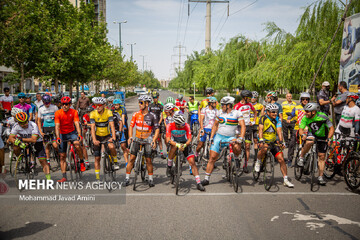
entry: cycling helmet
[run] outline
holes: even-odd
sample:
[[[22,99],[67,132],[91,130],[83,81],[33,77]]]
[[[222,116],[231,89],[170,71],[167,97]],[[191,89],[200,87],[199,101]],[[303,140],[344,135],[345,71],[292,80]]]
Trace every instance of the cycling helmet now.
[[[121,104],[122,100],[121,102],[121,99],[115,99],[113,102],[113,104]]]
[[[164,110],[165,111],[167,111],[174,110],[175,106],[173,103],[167,103],[166,105],[165,103]]]
[[[304,108],[305,111],[319,111],[320,107],[318,103],[309,103],[305,105]]]
[[[16,114],[20,112],[23,112],[21,109],[13,107],[11,111],[11,114],[14,118]]]
[[[240,92],[242,93],[240,94],[242,98],[248,97],[249,98],[253,97],[252,96],[252,93],[248,90],[244,90]]]
[[[61,103],[63,104],[67,104],[71,103],[71,98],[67,96],[65,96],[61,98]]]
[[[216,103],[217,101],[218,100],[214,97],[209,97],[208,100],[209,103]]]
[[[96,97],[92,99],[92,102],[95,104],[105,104],[106,103],[106,99],[102,97]]]
[[[151,102],[152,100],[152,98],[150,96],[146,95],[140,95],[138,98],[139,101],[146,101]]]
[[[31,95],[29,94],[25,94],[25,98],[31,98]]]
[[[309,98],[310,100],[310,94],[306,92],[302,92],[300,95],[300,98],[299,99],[301,103],[301,99],[304,98]]]
[[[73,105],[74,104],[76,103],[76,99],[73,99],[71,100]]]
[[[205,93],[206,95],[214,93],[214,89],[210,87],[208,88],[206,88]]]
[[[253,99],[254,98],[258,98],[259,96],[258,92],[257,91],[253,91],[252,94]]]
[[[267,110],[265,111],[275,111],[273,110],[277,111],[279,110],[279,109],[278,105],[270,103],[271,104],[267,104],[265,109]]]
[[[21,91],[18,95],[18,98],[25,98],[27,96],[22,92]]]
[[[175,102],[173,97],[168,97],[166,101],[166,103],[170,103],[174,104]]]
[[[181,94],[179,94],[178,97],[179,100],[182,100],[183,99],[183,95]]]
[[[181,114],[175,114],[173,117],[174,122],[179,125],[182,126],[184,125],[186,121],[183,115]]]
[[[51,103],[51,96],[46,94],[45,93],[42,97],[43,104],[44,103]]]
[[[114,99],[114,96],[111,96],[106,99],[109,103],[109,101],[114,101],[115,97]]]
[[[158,98],[159,97],[159,93],[157,91],[153,91],[152,94],[152,98]]]
[[[266,97],[277,97],[277,93],[275,92],[269,92]]]
[[[347,97],[352,98],[355,102],[358,98],[359,100],[359,97],[357,93],[349,92],[347,93]]]
[[[152,102],[152,97],[148,95],[145,95],[145,101]]]
[[[230,96],[225,96],[227,97],[223,97],[220,102],[222,104],[234,104],[235,100],[236,99]]]
[[[15,119],[17,122],[24,123],[28,121],[28,115],[24,112],[20,112],[15,115]]]

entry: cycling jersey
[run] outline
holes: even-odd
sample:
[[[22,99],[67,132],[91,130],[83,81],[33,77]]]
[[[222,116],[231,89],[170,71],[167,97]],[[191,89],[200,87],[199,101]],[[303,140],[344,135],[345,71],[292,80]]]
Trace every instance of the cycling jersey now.
[[[188,104],[189,112],[196,111],[197,111],[199,106],[198,101],[194,101],[194,103],[191,103],[189,100]]]
[[[166,128],[166,137],[174,139],[172,140],[179,143],[183,143],[187,142],[187,140],[191,138],[191,132],[189,124],[187,123],[182,127],[181,128],[177,128],[175,123],[173,122],[169,124],[168,124]]]
[[[287,119],[289,120],[294,119],[296,120],[296,124],[295,125],[294,130],[298,130],[299,128],[299,126],[303,117],[305,116],[305,112],[302,105],[298,105],[294,108],[293,109],[291,113],[291,116],[288,116]]]
[[[240,102],[234,106],[234,109],[240,111],[242,115],[245,122],[245,125],[250,125],[250,118],[251,110],[254,114],[256,110],[255,109],[251,103],[244,103],[244,104]]]
[[[29,115],[31,112],[32,114],[32,109],[31,105],[25,103],[23,104],[20,103],[14,106],[16,108],[22,109],[21,110]]]
[[[278,117],[280,118],[280,114],[281,116],[283,112],[282,105],[276,102],[273,104],[276,104],[279,108],[279,110],[277,116]]]
[[[116,112],[114,110],[113,114],[113,118],[115,129],[116,131],[120,131],[120,123],[122,120],[121,116]]]
[[[154,113],[149,112],[145,115],[143,114],[141,110],[139,111],[134,113],[131,121],[130,126],[136,129],[136,137],[141,139],[145,139],[151,136],[153,130],[155,130],[159,128],[159,124],[156,117]]]
[[[290,104],[288,101],[284,101],[285,102],[282,102],[283,118],[283,120],[287,120],[288,118],[287,113],[291,113],[294,108],[296,107],[296,103],[292,101]],[[297,120],[294,118],[290,119],[293,120]]]
[[[175,106],[174,111],[175,113],[179,111],[180,111],[178,107]],[[163,115],[163,119],[166,119],[167,115],[166,115],[165,111],[162,112]]]
[[[104,110],[101,114],[96,110],[92,111],[90,114],[90,122],[91,124],[95,124],[96,130],[95,135],[98,136],[102,137],[110,135],[109,124],[109,122],[113,122],[113,115],[112,111],[106,108],[104,108]]]
[[[252,104],[254,108],[257,112],[257,117],[254,121],[254,112],[251,111],[250,116],[250,120],[251,122],[255,121],[255,125],[258,125],[259,124],[259,120],[261,112],[264,107],[262,104],[258,103],[253,104],[252,102]]]
[[[38,127],[34,122],[30,121],[28,122],[28,126],[26,129],[21,127],[18,123],[15,124],[11,130],[10,134],[13,135],[20,135],[21,138],[31,138],[32,136],[36,136],[37,138],[37,142],[39,142],[43,141],[43,140],[40,134]]]
[[[175,106],[179,107],[180,110],[183,114],[184,112],[184,110],[180,107],[186,107],[187,104],[185,100],[179,101],[181,100],[176,99],[175,102]]]
[[[48,108],[44,105],[41,106],[38,111],[38,117],[43,123],[43,127],[55,127],[55,120],[54,122],[55,116],[55,112],[59,110],[58,109],[57,106],[50,104]]]
[[[303,129],[307,126],[309,127],[309,131],[315,136],[321,138],[327,138],[328,134],[329,128],[333,126],[333,125],[328,116],[321,112],[317,112],[313,118],[307,118],[305,115],[302,119],[299,128]]]
[[[83,122],[87,124],[91,123],[90,122],[90,120],[89,113],[88,115],[87,113],[83,115]]]
[[[203,99],[200,103],[200,107],[201,109],[205,108],[208,104],[208,100],[210,99],[207,98]],[[216,109],[220,110],[220,105],[217,101],[216,104]]]
[[[159,121],[160,121],[162,110],[163,112],[163,105],[159,103],[154,103],[154,102],[150,104],[149,107],[149,111],[155,114],[158,120]]]
[[[13,102],[14,101],[12,96],[8,95],[10,96],[3,95],[5,96],[1,96],[0,98],[0,102],[3,108],[3,109],[11,111],[11,105]]]
[[[113,110],[116,112],[121,116],[124,115],[125,117],[125,123],[123,123],[124,125],[124,129],[127,129],[128,123],[127,125],[127,120],[128,120],[126,108],[123,106],[119,106],[121,107],[117,110]]]
[[[274,142],[276,139],[277,132],[277,128],[281,128],[283,126],[279,117],[274,118],[276,119],[271,119],[266,113],[266,115],[261,117],[259,121],[259,125],[263,125],[263,139],[268,142]]]
[[[67,134],[72,132],[76,130],[75,129],[74,122],[79,122],[79,118],[78,113],[77,111],[73,109],[69,109],[69,110],[65,112],[63,109],[61,109],[55,112],[55,125],[56,123],[60,124],[60,134]]]
[[[241,112],[236,110],[233,110],[229,113],[221,111],[218,111],[216,116],[219,123],[217,134],[219,134],[225,136],[233,136],[237,135],[235,134],[238,124],[239,120],[243,119],[242,113]]]
[[[218,111],[217,109],[211,109],[210,110],[209,105],[201,110],[201,115],[204,116],[203,124],[203,128],[207,128],[211,129],[216,119],[216,118]]]
[[[342,133],[346,135],[350,135],[350,136],[354,137],[356,132],[358,132],[360,116],[360,108],[355,105],[351,109],[349,106],[345,106],[342,112],[341,117],[341,118],[335,132],[338,133]]]

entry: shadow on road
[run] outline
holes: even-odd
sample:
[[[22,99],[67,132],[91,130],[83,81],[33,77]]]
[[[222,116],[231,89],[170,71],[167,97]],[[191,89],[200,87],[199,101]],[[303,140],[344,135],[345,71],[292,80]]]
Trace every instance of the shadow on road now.
[[[0,238],[4,240],[11,239],[19,238],[24,237],[30,236],[44,230],[53,226],[52,224],[41,222],[34,222],[26,224],[24,227],[22,227],[18,228],[7,231],[4,232],[0,231]]]

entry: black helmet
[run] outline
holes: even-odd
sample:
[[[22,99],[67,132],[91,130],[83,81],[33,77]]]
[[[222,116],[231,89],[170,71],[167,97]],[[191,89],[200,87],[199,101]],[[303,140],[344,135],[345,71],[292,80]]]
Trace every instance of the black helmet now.
[[[206,95],[209,94],[210,94],[214,93],[214,89],[210,87],[205,90]]]
[[[248,90],[243,90],[241,93],[241,97],[243,98],[247,97],[251,98],[252,96],[252,92],[251,92]]]

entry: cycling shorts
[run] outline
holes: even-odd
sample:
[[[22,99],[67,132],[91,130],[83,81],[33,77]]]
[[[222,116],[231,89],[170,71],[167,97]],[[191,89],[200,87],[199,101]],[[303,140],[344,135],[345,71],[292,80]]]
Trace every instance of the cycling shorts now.
[[[123,129],[120,141],[121,145],[122,143],[126,143],[127,146],[128,134],[128,129]]]
[[[214,138],[213,143],[210,148],[211,151],[216,151],[214,152],[220,153],[221,149],[226,146],[228,145],[226,144],[221,144],[221,146],[220,147],[220,142],[227,142],[232,140],[236,138],[232,136],[226,136],[218,134],[216,134],[216,136]]]
[[[252,133],[253,129],[252,131],[252,126],[248,125],[246,125],[245,138],[245,142],[247,143],[251,143],[252,139]]]
[[[76,130],[75,130],[71,132],[66,134],[60,134],[61,144],[59,146],[59,153],[66,153],[67,149],[67,144],[69,143],[64,141],[68,141],[71,140],[76,141],[78,138],[78,134]]]
[[[258,125],[252,125],[251,128],[252,135],[253,139],[258,139]]]
[[[312,141],[310,140],[316,138],[318,140],[317,143],[317,149],[316,149],[318,153],[326,153],[328,149],[328,145],[326,141],[326,138],[322,138],[316,137],[310,132],[308,132],[307,140]]]
[[[44,138],[44,142],[55,141],[56,141],[55,131],[55,127],[43,127],[43,133],[45,134]],[[49,137],[45,136],[48,134]]]
[[[143,145],[139,143],[140,142],[135,142],[136,138],[133,143],[131,145],[130,153],[131,155],[135,155],[135,157],[140,150],[140,145]],[[144,154],[145,158],[151,158],[152,150],[151,144],[144,144],[143,146],[144,148]]]
[[[271,154],[272,153],[275,158],[280,154],[282,154],[282,151],[280,147],[276,145],[275,146],[275,142],[266,142],[266,145],[267,143],[270,149]]]
[[[185,158],[188,160],[191,158],[194,158],[195,156],[192,150],[192,149],[191,145],[187,145],[189,146],[186,146],[183,152]]]
[[[45,160],[46,158],[45,149],[43,143],[44,142],[36,142],[34,145],[35,152],[35,156],[40,160]]]
[[[205,142],[206,140],[207,135],[209,135],[210,138],[211,130],[213,129],[208,128],[204,128],[204,134],[205,135],[201,136],[200,140],[201,142]]]
[[[97,145],[94,144],[94,156],[96,157],[100,157],[101,155],[101,144]],[[96,134],[96,140],[100,141],[101,142],[108,142],[109,140],[110,138],[111,140],[111,135],[103,136],[97,136]]]

